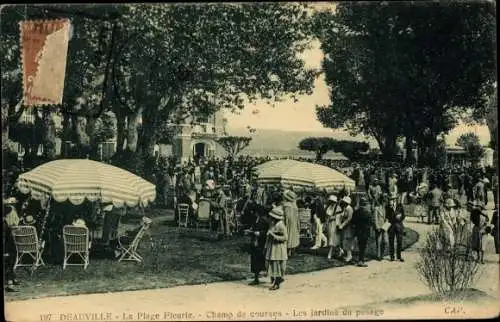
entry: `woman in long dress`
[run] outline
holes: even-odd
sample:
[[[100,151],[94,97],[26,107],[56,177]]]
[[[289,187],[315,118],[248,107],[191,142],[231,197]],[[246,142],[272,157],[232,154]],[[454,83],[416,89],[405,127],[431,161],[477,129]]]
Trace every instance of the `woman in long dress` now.
[[[253,224],[250,230],[248,230],[248,234],[251,238],[250,253],[251,271],[254,275],[254,279],[249,285],[256,285],[260,283],[259,279],[259,275],[261,271],[265,271],[266,267],[266,254],[265,249],[267,236],[267,232],[269,227],[269,221],[267,218],[267,210],[265,206],[260,205],[256,204],[256,211],[257,215],[256,220]]]
[[[296,203],[297,196],[294,191],[288,190],[284,190],[283,195],[284,201],[282,205],[284,213],[284,224],[287,228],[288,240],[287,239],[288,256],[291,256],[294,249],[298,247],[300,243],[300,226],[298,210]]]
[[[272,285],[269,290],[276,290],[280,288],[280,285],[284,280],[286,268],[286,263],[288,258],[287,249],[287,242],[288,238],[287,229],[283,221],[284,219],[284,212],[279,208],[274,208],[269,212],[270,226],[266,236],[266,262],[268,266],[268,273],[271,279]]]
[[[329,247],[329,250],[327,258],[330,260],[332,258],[334,251],[338,252],[340,248],[340,238],[339,233],[337,229],[337,225],[339,222],[340,208],[337,203],[338,199],[335,195],[331,195],[328,200],[325,212],[326,214],[327,236],[327,243]]]

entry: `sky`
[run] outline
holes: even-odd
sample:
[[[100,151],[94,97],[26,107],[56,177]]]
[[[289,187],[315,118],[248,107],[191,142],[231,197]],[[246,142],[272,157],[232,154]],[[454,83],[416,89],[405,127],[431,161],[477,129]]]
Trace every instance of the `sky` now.
[[[295,103],[291,99],[276,103],[275,107],[270,106],[264,101],[258,101],[254,103],[249,103],[238,115],[225,111],[228,122],[228,128],[229,132],[233,129],[250,127],[258,129],[280,129],[290,131],[319,131],[332,132],[332,129],[324,128],[322,124],[317,120],[315,110],[315,105],[326,105],[330,104],[329,91],[324,79],[323,73],[316,81],[312,95],[303,95],[298,97],[299,101]],[[475,126],[469,126],[461,124],[450,133],[446,138],[447,144],[454,145],[456,139],[461,133],[470,132],[474,132],[479,135],[482,144],[488,144],[490,137],[487,127],[479,125]],[[312,48],[303,53],[302,57],[305,61],[306,67],[313,68],[320,68],[323,55],[318,41],[312,42]]]

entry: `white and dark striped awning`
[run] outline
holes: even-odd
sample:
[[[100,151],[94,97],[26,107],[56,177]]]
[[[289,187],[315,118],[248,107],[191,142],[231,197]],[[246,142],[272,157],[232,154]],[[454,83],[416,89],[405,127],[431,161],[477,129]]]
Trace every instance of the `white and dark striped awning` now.
[[[63,159],[46,163],[34,169],[19,176],[16,184],[19,190],[25,194],[30,193],[32,198],[39,200],[43,200],[50,197],[58,202],[68,201],[75,205],[82,204],[85,200],[94,201],[98,200],[103,203],[111,202],[116,208],[125,207],[146,206],[156,198],[156,187],[147,181],[127,171],[114,166],[86,159]]]
[[[303,162],[292,160],[273,160],[260,165],[255,168],[257,175],[257,182],[265,184],[280,184],[285,187],[292,186],[296,186],[309,187],[317,189],[334,190],[345,188],[352,190],[356,187],[354,180],[336,170],[320,165],[307,162]]]

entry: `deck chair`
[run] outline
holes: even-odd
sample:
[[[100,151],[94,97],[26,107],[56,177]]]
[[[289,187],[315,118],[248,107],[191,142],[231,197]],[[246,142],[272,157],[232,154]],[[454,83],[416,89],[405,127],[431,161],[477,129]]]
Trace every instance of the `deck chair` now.
[[[301,239],[306,239],[312,241],[313,239],[312,227],[311,218],[311,210],[306,208],[299,208],[298,214],[299,214],[300,235],[299,235]]]
[[[188,227],[189,207],[189,205],[188,204],[180,203],[182,204],[178,204],[178,227]]]
[[[36,228],[33,226],[15,226],[11,228],[14,241],[16,248],[16,258],[15,263],[13,268],[14,270],[18,267],[31,267],[34,272],[39,266],[45,265],[42,257],[44,246],[44,240],[40,243],[38,239]],[[33,262],[31,263],[23,263],[22,261],[25,256],[32,258]]]
[[[146,232],[149,230],[151,222],[145,222],[143,221],[142,225],[135,235],[130,243],[127,243],[119,237],[118,240],[119,248],[122,252],[117,262],[126,261],[131,261],[142,262],[143,260],[142,256],[137,252],[137,249]],[[125,236],[120,236],[123,237]]]
[[[63,226],[64,257],[63,264],[63,270],[68,266],[83,266],[84,269],[86,269],[89,263],[89,250],[91,245],[89,239],[89,232],[88,227],[68,225]],[[74,255],[78,255],[82,261],[81,263],[68,263],[69,259]]]
[[[211,205],[210,200],[206,199],[202,199],[199,201],[197,215],[196,229],[198,230],[201,228],[199,227],[204,228],[209,230],[210,231],[212,227],[211,224],[212,219],[211,216]]]

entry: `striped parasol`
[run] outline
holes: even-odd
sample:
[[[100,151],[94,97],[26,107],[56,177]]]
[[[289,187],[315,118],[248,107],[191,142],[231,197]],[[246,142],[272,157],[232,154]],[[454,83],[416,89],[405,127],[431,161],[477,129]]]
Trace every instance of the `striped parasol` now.
[[[315,188],[315,189],[336,190],[345,188],[352,190],[355,188],[355,181],[340,172],[325,166],[320,165],[307,162],[303,162],[292,160],[273,160],[258,166],[256,170],[258,175],[257,182],[267,184],[280,184],[285,187],[291,187],[295,186]]]
[[[31,197],[38,200],[44,200],[50,197],[59,202],[69,201],[75,205],[81,205],[85,200],[94,201],[99,200],[104,203],[112,203],[116,208],[125,207],[146,206],[156,198],[156,187],[147,181],[127,171],[114,166],[86,159],[62,159],[43,164],[34,169],[19,176],[16,184],[19,190],[25,194],[31,193]]]

